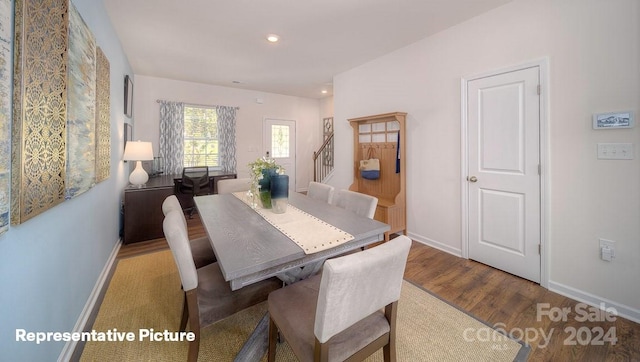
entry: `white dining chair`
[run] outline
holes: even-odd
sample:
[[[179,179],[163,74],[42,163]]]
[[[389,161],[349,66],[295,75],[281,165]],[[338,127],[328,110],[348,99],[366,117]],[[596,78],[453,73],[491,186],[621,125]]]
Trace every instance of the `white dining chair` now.
[[[211,245],[209,238],[207,236],[189,240],[191,247],[192,255],[197,269],[217,261],[216,257]],[[187,222],[180,203],[175,195],[171,195],[164,199],[162,206],[162,210],[165,217],[172,211],[177,211],[181,216],[183,227],[188,230]]]
[[[236,179],[225,179],[217,181],[217,194],[227,194],[236,192],[249,191],[251,182],[250,178],[238,178]]]
[[[332,200],[333,205],[353,212],[361,216],[373,219],[376,209],[378,201],[378,198],[370,195],[342,189],[334,193]]]
[[[334,187],[330,185],[322,183],[311,181],[308,187],[307,196],[319,200],[323,201],[330,204],[334,193]]]
[[[208,265],[201,268],[195,267],[188,240],[187,231],[180,220],[182,211],[173,210],[166,215],[163,224],[163,230],[177,266],[184,295],[183,310],[179,331],[185,331],[188,320],[191,331],[195,334],[195,339],[189,342],[188,355],[187,361],[192,362],[197,361],[200,341],[201,329],[240,311],[266,300],[269,293],[281,287],[283,282],[274,277],[251,284],[232,292],[229,284],[225,279],[217,262]]]
[[[272,292],[268,299],[268,310],[270,318],[269,333],[268,362],[275,361],[276,343],[280,331],[296,356],[301,361],[360,361],[382,348],[384,361],[396,361],[396,349],[395,344],[397,311],[406,263],[412,240],[405,236],[400,236],[388,242],[361,252],[325,261],[322,273]]]

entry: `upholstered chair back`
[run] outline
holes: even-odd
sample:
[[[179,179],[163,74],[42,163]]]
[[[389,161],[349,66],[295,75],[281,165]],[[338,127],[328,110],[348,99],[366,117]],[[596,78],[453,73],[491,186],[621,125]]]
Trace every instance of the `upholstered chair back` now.
[[[186,229],[188,228],[186,219],[182,210],[181,204],[179,202],[178,198],[174,195],[170,195],[163,201],[162,208],[163,213],[165,217],[167,216],[169,212],[176,210],[178,210],[181,215],[181,218],[185,228]]]
[[[323,201],[327,203],[331,203],[334,192],[334,187],[327,184],[320,183],[311,181],[308,187],[307,196],[319,200]]]
[[[325,343],[333,336],[343,331],[352,325],[391,303],[399,300],[406,262],[411,244],[411,240],[405,236],[400,236],[376,247],[357,253],[334,259],[327,260],[324,265],[320,285],[315,318],[314,333],[320,343]]]
[[[217,190],[218,194],[227,194],[236,192],[247,191],[250,189],[250,182],[251,182],[250,178],[240,178],[236,179],[225,179],[217,181]]]
[[[191,248],[188,237],[188,232],[181,219],[184,219],[184,215],[181,210],[171,210],[165,217],[163,224],[164,234],[174,257],[179,273],[184,291],[188,291],[194,289],[198,286],[198,280],[195,263],[194,264]]]
[[[181,210],[181,206],[176,196],[174,195],[169,195],[163,202],[162,207],[162,211],[165,216],[171,211],[174,210]]]
[[[359,215],[373,219],[379,198],[373,196],[348,190],[338,190],[333,197],[332,204],[334,205],[353,212]]]

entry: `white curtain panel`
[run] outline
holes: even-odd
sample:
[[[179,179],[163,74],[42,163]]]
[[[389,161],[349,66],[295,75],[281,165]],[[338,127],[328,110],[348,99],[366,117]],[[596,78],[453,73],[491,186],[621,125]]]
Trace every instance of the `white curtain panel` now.
[[[182,174],[184,158],[184,103],[180,102],[160,101],[160,127],[159,156],[164,160],[164,174]]]
[[[222,171],[235,173],[237,165],[236,158],[236,118],[237,108],[235,107],[223,106],[216,106],[217,114],[219,149],[219,158]]]

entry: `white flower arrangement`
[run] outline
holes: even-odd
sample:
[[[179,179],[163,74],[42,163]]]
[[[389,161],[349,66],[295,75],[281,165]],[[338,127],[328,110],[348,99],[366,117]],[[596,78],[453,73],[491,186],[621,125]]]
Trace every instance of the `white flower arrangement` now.
[[[252,199],[252,207],[256,207],[255,198],[258,197],[261,201],[264,208],[271,208],[271,198],[269,189],[263,190],[262,191],[260,181],[264,179],[264,170],[273,170],[273,172],[281,175],[285,174],[285,169],[276,163],[274,159],[266,157],[262,157],[253,162],[248,165],[250,170],[251,184],[251,188],[246,195]]]
[[[281,175],[285,174],[285,170],[282,166],[278,165],[274,159],[266,157],[262,157],[253,162],[248,164],[250,171],[250,176],[254,184],[258,185],[259,181],[263,179],[263,171],[265,170],[274,169],[276,173]]]

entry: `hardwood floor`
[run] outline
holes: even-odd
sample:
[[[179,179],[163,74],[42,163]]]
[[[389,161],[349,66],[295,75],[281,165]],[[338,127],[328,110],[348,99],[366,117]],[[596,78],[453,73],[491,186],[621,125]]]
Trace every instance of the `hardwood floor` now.
[[[116,258],[125,258],[142,254],[161,250],[170,248],[164,238],[123,245],[120,249]],[[206,232],[199,218],[198,214],[194,214],[192,219],[187,218],[188,231],[190,240],[206,236]]]
[[[542,286],[477,262],[460,258],[430,247],[414,242],[409,257],[404,279],[410,280],[494,326],[500,327],[530,344],[532,349],[528,361],[640,361],[640,325],[620,317],[608,316],[613,322],[606,321],[605,316],[594,309],[541,287]],[[568,308],[566,321],[562,321],[561,315],[557,313],[546,314],[538,313],[538,305],[542,311],[559,311],[551,308]],[[610,338],[614,332],[618,341],[614,344],[606,342],[607,331]],[[576,321],[586,315],[601,322]],[[547,346],[542,335],[550,336]]]
[[[585,305],[543,288],[539,285],[474,261],[463,259],[424,245],[414,241],[407,264],[404,278],[417,284],[493,326],[500,328],[531,345],[528,361],[640,361],[640,325],[620,317],[608,316],[616,321],[607,321],[604,315]],[[164,238],[148,242],[124,245],[117,256],[121,258],[168,248]],[[205,232],[197,214],[188,221],[190,238],[204,236]],[[562,321],[558,307],[568,311],[566,321]],[[583,316],[601,320],[596,322],[575,320]],[[617,338],[616,344],[609,343],[609,337]],[[538,313],[539,308],[543,311],[551,314]]]

